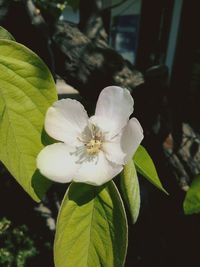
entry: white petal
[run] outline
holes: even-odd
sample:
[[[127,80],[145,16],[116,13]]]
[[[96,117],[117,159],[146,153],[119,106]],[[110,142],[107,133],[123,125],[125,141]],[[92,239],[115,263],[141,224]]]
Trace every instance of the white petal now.
[[[71,181],[74,176],[76,171],[79,166],[75,162],[74,157],[69,153],[73,150],[70,147],[63,143],[57,143],[47,146],[43,149],[42,149],[37,158],[37,167],[43,175],[52,180],[57,182],[66,183]]]
[[[130,116],[133,112],[133,103],[134,105],[133,99],[129,91],[120,87],[114,86],[111,86],[104,88],[100,94],[97,103],[95,113],[95,117],[97,117],[99,122],[98,121],[98,125],[101,129],[114,132],[117,133],[126,125]]]
[[[110,162],[107,160],[103,152],[102,151],[98,153],[98,158],[95,157],[93,160],[89,161],[90,160],[85,161],[81,164],[79,169],[73,181],[78,182],[85,183],[98,186],[103,184],[107,182],[117,175],[117,174],[121,172],[122,168],[122,165],[118,165]]]
[[[103,150],[105,154],[107,159],[112,162],[118,164],[122,165],[124,164],[124,160],[126,156],[126,155],[122,149],[121,142],[121,138],[122,136],[123,135],[119,134],[109,141],[103,143]]]
[[[57,140],[65,142],[66,144],[73,145],[77,144],[78,141],[77,138],[87,125],[88,123],[88,117],[87,113],[84,108],[78,101],[70,99],[61,99],[63,100],[56,101],[53,105],[53,106],[48,109],[45,120],[45,129],[50,136]]]
[[[127,154],[126,155],[125,162],[128,162],[132,157],[136,151],[142,140],[144,136],[143,135],[143,130],[139,122],[136,118],[133,118],[129,120],[129,121],[123,132],[121,142],[123,151]]]

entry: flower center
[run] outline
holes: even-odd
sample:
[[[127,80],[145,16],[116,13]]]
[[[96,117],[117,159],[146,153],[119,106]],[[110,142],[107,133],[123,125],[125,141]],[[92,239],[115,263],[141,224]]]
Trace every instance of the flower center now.
[[[89,155],[93,155],[98,153],[100,150],[102,145],[102,141],[97,139],[91,139],[86,145],[87,152]]]
[[[99,127],[93,124],[89,124],[84,130],[80,136],[76,138],[84,145],[79,145],[73,153],[74,154],[77,156],[79,156],[79,160],[77,162],[81,163],[85,161],[85,160],[89,161],[95,159],[95,158],[98,159],[98,157],[96,157],[102,148],[104,141],[104,134],[99,128]]]

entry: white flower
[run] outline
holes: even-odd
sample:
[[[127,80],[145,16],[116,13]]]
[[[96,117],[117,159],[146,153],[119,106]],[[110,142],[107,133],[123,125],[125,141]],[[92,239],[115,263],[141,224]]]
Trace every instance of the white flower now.
[[[89,118],[83,106],[78,101],[70,99],[63,99],[55,102],[53,106],[48,109],[45,121],[45,129],[48,134],[55,139],[61,142],[46,146],[39,154],[37,158],[37,167],[43,175],[54,181],[63,183],[72,181],[77,182],[81,182],[94,185],[102,185],[120,173],[127,161],[131,159],[143,138],[143,131],[140,124],[135,117],[129,120],[129,117],[133,111],[133,100],[128,90],[115,86],[111,86],[105,88],[100,95],[96,106],[95,115]]]

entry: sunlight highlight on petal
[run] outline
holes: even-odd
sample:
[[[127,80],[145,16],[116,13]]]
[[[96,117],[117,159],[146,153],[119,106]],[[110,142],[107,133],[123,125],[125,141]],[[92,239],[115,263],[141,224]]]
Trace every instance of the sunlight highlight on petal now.
[[[88,117],[87,113],[84,108],[78,101],[70,99],[61,99],[63,100],[56,101],[53,106],[49,108],[46,115],[45,124],[45,129],[50,136],[57,140],[62,141],[69,145],[73,144],[77,144],[77,137],[84,129],[87,126],[88,122]]]
[[[70,154],[72,150],[73,149],[63,143],[56,143],[45,147],[38,155],[37,160],[37,166],[40,171],[43,175],[56,182],[66,183],[71,181],[75,174],[78,167],[78,166],[75,162],[74,157],[70,156],[72,155]]]

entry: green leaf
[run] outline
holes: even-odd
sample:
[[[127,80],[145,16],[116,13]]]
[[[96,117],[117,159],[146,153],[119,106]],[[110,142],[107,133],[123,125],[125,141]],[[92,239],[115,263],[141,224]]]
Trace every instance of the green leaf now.
[[[120,183],[123,195],[123,197],[129,209],[131,214],[132,221],[134,224],[137,220],[139,214],[140,206],[140,191],[138,179],[137,174],[133,160],[131,160],[125,165],[123,171],[121,175]]]
[[[55,84],[50,72],[46,66],[38,56],[24,46],[15,42],[6,40],[0,40],[0,128],[0,159],[10,172],[24,189],[34,200],[39,201],[49,186],[51,182],[40,175],[36,168],[36,156],[43,147],[41,137],[46,110],[57,98]]]
[[[185,199],[183,205],[184,211],[186,215],[188,215],[196,213],[200,213],[200,175],[198,175],[192,182],[192,183],[189,190],[187,191]]]
[[[163,187],[158,176],[155,166],[150,156],[146,150],[142,145],[140,145],[137,150],[135,154],[133,159],[136,167],[136,170],[143,176],[147,179],[154,185],[159,189],[168,194],[166,190]]]
[[[96,187],[84,184],[73,183],[69,188],[64,198],[60,211],[57,223],[56,234],[54,248],[55,267],[120,267],[124,266],[127,247],[127,223],[124,208],[119,194],[113,182],[112,181],[105,185],[100,187]]]
[[[0,26],[0,39],[6,39],[15,41],[14,37],[10,34],[7,30]]]

